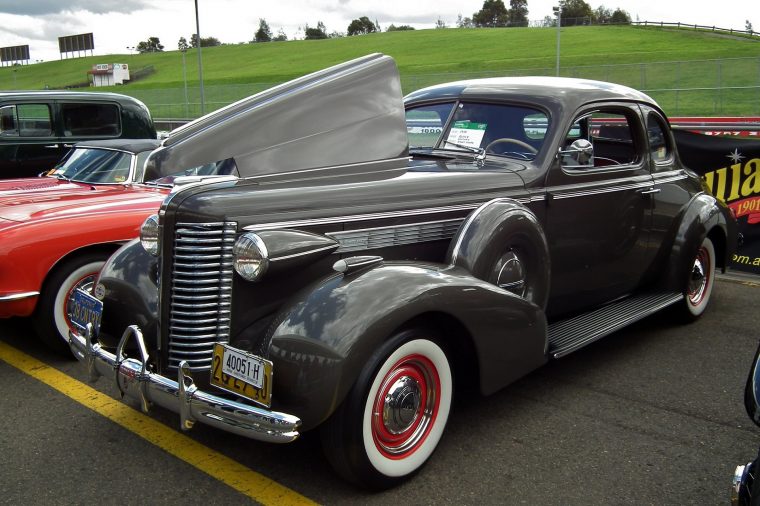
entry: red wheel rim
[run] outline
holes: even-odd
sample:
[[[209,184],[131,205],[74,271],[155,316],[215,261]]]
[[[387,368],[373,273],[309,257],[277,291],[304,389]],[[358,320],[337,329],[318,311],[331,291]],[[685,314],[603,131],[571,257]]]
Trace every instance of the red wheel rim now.
[[[710,281],[710,272],[711,260],[709,251],[704,246],[700,248],[691,271],[689,281],[687,292],[688,302],[693,306],[699,306],[705,298]]]
[[[380,453],[390,459],[403,459],[415,452],[423,443],[433,427],[439,410],[441,385],[437,369],[431,360],[421,354],[413,354],[402,358],[391,367],[385,375],[376,394],[373,404],[371,427],[374,444]]]
[[[69,306],[71,298],[74,292],[77,288],[87,291],[91,288],[97,274],[97,271],[92,273],[89,273],[83,276],[76,281],[67,292],[63,302],[63,313],[66,324],[69,328],[73,330],[73,327],[69,317],[70,310]]]

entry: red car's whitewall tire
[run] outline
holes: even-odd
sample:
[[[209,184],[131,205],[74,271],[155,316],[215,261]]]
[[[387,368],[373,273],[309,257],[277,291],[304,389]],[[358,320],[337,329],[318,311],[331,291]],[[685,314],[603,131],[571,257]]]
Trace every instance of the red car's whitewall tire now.
[[[34,316],[34,326],[38,335],[45,344],[54,351],[65,354],[70,354],[68,343],[69,320],[67,314],[68,299],[77,287],[86,289],[91,286],[97,274],[103,266],[107,256],[102,254],[86,254],[79,257],[70,259],[57,266],[45,282]]]

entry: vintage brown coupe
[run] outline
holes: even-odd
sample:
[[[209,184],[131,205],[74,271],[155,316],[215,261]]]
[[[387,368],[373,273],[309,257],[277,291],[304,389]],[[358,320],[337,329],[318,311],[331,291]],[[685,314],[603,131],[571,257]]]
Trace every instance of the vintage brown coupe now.
[[[159,213],[144,223],[140,240],[125,246],[104,265],[92,295],[77,293],[73,318],[83,330],[71,334],[71,348],[95,376],[106,375],[146,410],[154,403],[179,413],[183,430],[199,422],[262,441],[289,442],[305,430],[320,427],[327,457],[344,478],[371,487],[388,487],[418,470],[437,447],[449,415],[454,387],[470,383],[484,394],[492,393],[532,370],[669,305],[676,306],[688,319],[701,315],[710,299],[716,267],[723,267],[736,242],[735,219],[704,188],[697,176],[680,164],[667,119],[656,103],[644,94],[613,84],[573,79],[529,78],[472,80],[425,88],[402,99],[396,65],[388,56],[370,55],[287,83],[217,111],[176,131],[147,161],[146,172],[157,176],[204,163],[232,159],[242,178],[185,187],[166,198]]]

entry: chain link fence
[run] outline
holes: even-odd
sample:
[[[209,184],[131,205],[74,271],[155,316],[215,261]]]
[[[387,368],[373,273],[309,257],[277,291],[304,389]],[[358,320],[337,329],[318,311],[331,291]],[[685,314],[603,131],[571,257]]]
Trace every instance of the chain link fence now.
[[[663,62],[642,64],[626,64],[560,67],[560,76],[610,81],[644,91],[657,101],[669,116],[760,116],[760,57],[707,60]],[[165,89],[129,90],[128,94],[144,101],[156,119],[191,119],[201,115],[199,87]],[[513,69],[502,71],[420,74],[401,74],[403,93],[435,84],[466,79],[505,76],[555,76],[556,68]],[[273,82],[204,86],[205,112],[209,112],[278,84]]]

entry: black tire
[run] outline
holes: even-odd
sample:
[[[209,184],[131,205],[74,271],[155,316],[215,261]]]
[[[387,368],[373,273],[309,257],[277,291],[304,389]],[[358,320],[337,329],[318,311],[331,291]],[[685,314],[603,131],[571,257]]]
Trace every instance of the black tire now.
[[[372,355],[343,403],[321,428],[322,443],[326,456],[337,472],[345,479],[364,488],[383,489],[393,486],[417,472],[433,453],[444,431],[451,405],[453,383],[450,363],[438,339],[429,331],[422,329],[411,329],[397,333]]]
[[[45,281],[33,318],[33,324],[37,334],[44,344],[52,350],[65,356],[73,358],[68,343],[68,333],[69,325],[67,313],[68,298],[73,290],[78,287],[86,289],[92,285],[95,277],[100,270],[107,258],[107,254],[97,253],[88,253],[65,261],[54,269]]]
[[[687,278],[684,290],[684,299],[680,306],[680,313],[685,321],[695,321],[705,312],[709,304],[715,280],[716,255],[712,241],[706,237],[698,249],[692,262],[687,272]]]

